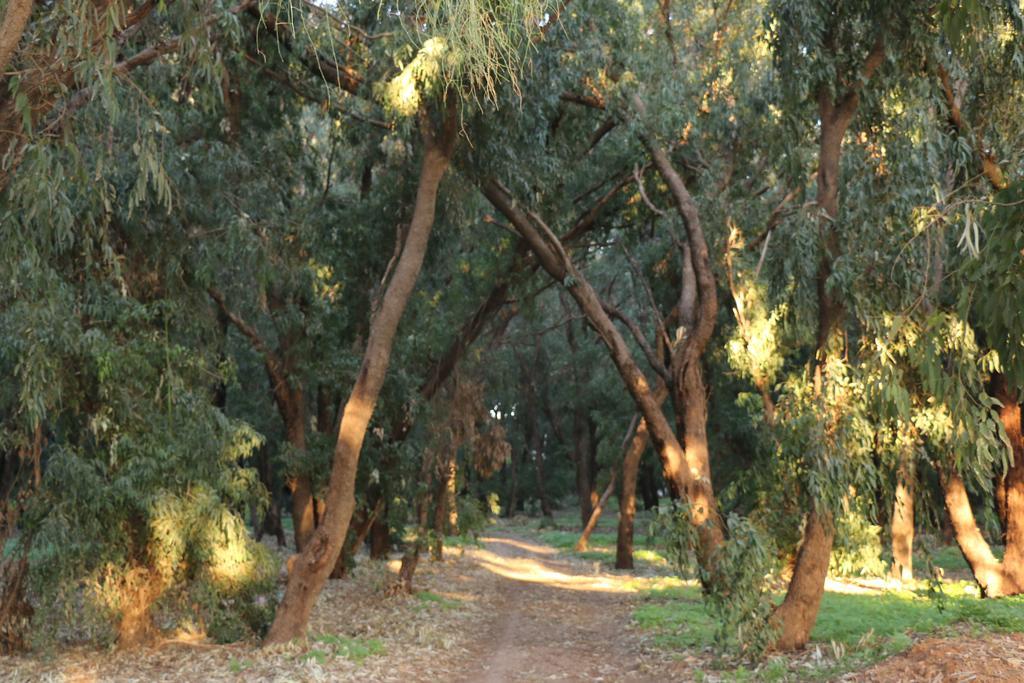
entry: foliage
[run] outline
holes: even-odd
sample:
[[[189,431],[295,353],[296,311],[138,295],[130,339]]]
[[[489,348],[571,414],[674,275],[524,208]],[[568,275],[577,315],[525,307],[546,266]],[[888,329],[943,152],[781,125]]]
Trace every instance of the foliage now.
[[[881,577],[885,574],[887,567],[883,559],[881,540],[881,529],[877,524],[872,524],[864,510],[852,503],[848,509],[835,520],[835,541],[829,567],[830,574],[837,576]]]
[[[771,539],[763,530],[746,518],[731,513],[726,521],[728,537],[716,551],[709,564],[695,568],[705,589],[705,608],[716,626],[714,634],[715,644],[722,649],[734,649],[746,655],[760,655],[775,642],[777,625],[770,619],[775,606],[769,589],[772,578],[778,575],[777,552]],[[689,520],[688,512],[684,510],[662,520],[669,558],[681,574],[694,573],[693,560],[697,534]]]

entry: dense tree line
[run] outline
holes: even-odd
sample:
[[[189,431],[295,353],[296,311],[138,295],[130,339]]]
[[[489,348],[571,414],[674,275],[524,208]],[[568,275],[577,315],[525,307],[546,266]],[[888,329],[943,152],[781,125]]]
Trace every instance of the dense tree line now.
[[[445,535],[473,532],[493,512],[550,515],[554,506],[579,505],[580,548],[613,494],[619,505],[617,568],[632,568],[635,510],[659,507],[680,570],[692,565],[720,622],[760,648],[795,649],[807,644],[830,569],[884,537],[895,577],[911,578],[914,531],[949,526],[985,597],[1024,593],[1024,307],[1024,9],[1019,2],[756,0],[515,2],[248,0],[236,2],[6,1],[0,32],[0,365],[7,380],[0,391],[1,632],[6,650],[54,637],[134,644],[181,620],[198,618],[218,640],[256,635],[276,644],[301,636],[324,583],[344,577],[357,553],[404,553],[396,590],[411,591],[421,554],[442,555]],[[279,596],[277,562],[261,537],[293,548]]]

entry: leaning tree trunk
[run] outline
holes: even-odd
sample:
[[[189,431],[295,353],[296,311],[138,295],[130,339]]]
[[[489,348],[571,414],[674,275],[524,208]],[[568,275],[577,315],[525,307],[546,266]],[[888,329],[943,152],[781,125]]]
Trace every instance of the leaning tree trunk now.
[[[662,461],[665,477],[680,490],[689,492],[700,487],[689,469],[684,450],[661,410],[655,394],[636,362],[625,340],[608,315],[596,291],[574,265],[558,239],[539,218],[526,215],[516,204],[510,193],[494,179],[482,183],[482,190],[491,203],[507,218],[519,234],[524,237],[544,269],[558,282],[563,282],[601,340],[607,347],[612,360],[626,387],[648,425],[651,440]],[[725,537],[717,509],[691,505],[691,520],[697,530],[699,550],[703,557],[710,557]]]
[[[970,567],[981,592],[986,597],[999,597],[1024,593],[1024,435],[1022,431],[1022,411],[1017,392],[1009,387],[1004,376],[997,373],[992,377],[992,395],[1002,403],[999,416],[1011,445],[1013,461],[1003,481],[1006,494],[1006,543],[1003,562],[996,558],[977,525],[963,480],[952,466],[941,472],[946,505],[957,543]]]
[[[839,254],[839,241],[834,222],[838,214],[838,185],[842,141],[854,110],[839,114],[829,92],[820,95],[819,112],[822,121],[817,182],[817,202],[823,213],[821,227],[826,239],[817,274],[818,321],[814,376],[816,391],[821,391],[823,368],[845,314],[843,306],[827,287],[833,263]],[[830,512],[816,509],[817,501],[812,501],[812,509],[805,517],[804,531],[785,598],[772,615],[781,632],[773,647],[782,651],[802,649],[809,640],[822,600],[834,538],[833,518]]]
[[[590,537],[597,525],[605,507],[614,490],[618,472],[613,469],[607,486],[595,505],[590,518],[582,531],[580,536],[575,545],[575,551],[580,552],[587,550]]]
[[[362,367],[342,413],[326,497],[327,508],[324,522],[291,568],[284,596],[264,644],[284,643],[303,635],[314,604],[342,547],[355,504],[355,481],[360,452],[371,417],[386,375],[394,339],[400,320],[415,286],[425,255],[434,220],[439,185],[447,169],[456,137],[455,108],[450,105],[447,109],[443,131],[435,138],[425,114],[421,114],[425,147],[413,213],[399,260],[378,308],[373,315]]]
[[[678,213],[686,226],[687,246],[683,250],[684,270],[692,267],[697,296],[691,327],[673,355],[672,372],[677,394],[675,401],[677,410],[682,407],[683,442],[685,466],[689,474],[685,487],[676,490],[685,497],[691,508],[691,518],[701,534],[709,536],[697,549],[698,561],[707,573],[714,574],[714,551],[724,540],[724,525],[720,517],[711,477],[710,454],[707,432],[707,393],[702,374],[702,357],[713,333],[718,311],[717,287],[710,263],[710,253],[702,227],[697,206],[665,151],[646,135],[643,140],[654,165],[668,187]],[[639,113],[644,111],[643,102],[636,96],[633,103]]]

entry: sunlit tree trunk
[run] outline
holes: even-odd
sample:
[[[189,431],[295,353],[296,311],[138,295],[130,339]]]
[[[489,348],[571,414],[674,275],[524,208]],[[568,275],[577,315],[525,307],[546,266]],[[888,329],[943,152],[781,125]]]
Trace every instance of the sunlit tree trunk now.
[[[693,269],[692,281],[695,285],[696,299],[692,313],[687,311],[685,317],[689,319],[689,328],[680,331],[671,365],[676,410],[682,409],[682,440],[685,464],[689,474],[685,487],[676,489],[690,505],[692,521],[698,529],[698,535],[704,537],[698,550],[698,559],[705,570],[713,575],[714,552],[724,539],[724,529],[713,487],[707,431],[707,391],[702,371],[703,354],[713,333],[718,311],[717,287],[710,263],[710,254],[697,207],[685,185],[665,151],[650,138],[644,137],[644,142],[655,168],[664,180],[674,201],[675,207],[686,228],[687,242],[683,251],[684,277],[689,267]],[[634,106],[640,114],[644,111],[643,102],[634,97]],[[684,290],[684,296],[693,296]]]
[[[1006,495],[1006,545],[1002,563],[996,558],[977,524],[963,480],[953,467],[944,468],[941,473],[946,505],[957,543],[966,560],[983,595],[992,598],[1024,593],[1024,436],[1022,432],[1022,412],[1018,393],[1009,387],[1004,376],[997,373],[992,378],[991,394],[1002,403],[999,416],[1011,445],[1013,462],[1004,479]]]
[[[587,550],[590,537],[597,525],[599,521],[604,509],[614,490],[618,475],[617,470],[612,470],[611,476],[607,485],[604,491],[594,506],[591,516],[582,531],[580,536],[575,545],[575,550],[579,552]]]
[[[684,450],[661,410],[655,394],[633,357],[622,335],[609,317],[597,293],[582,274],[575,268],[557,237],[535,216],[529,216],[518,207],[509,192],[493,179],[482,184],[484,194],[526,240],[544,269],[558,282],[563,282],[596,333],[609,350],[609,354],[627,389],[647,423],[651,440],[661,459],[666,478],[674,483],[678,489],[695,495],[691,500],[691,520],[696,528],[699,539],[699,554],[704,561],[710,558],[724,538],[721,520],[707,495],[711,493],[710,480],[698,481],[699,470],[690,467]]]
[[[899,468],[893,506],[892,517],[890,522],[893,562],[891,573],[894,579],[905,581],[913,580],[913,572],[914,507],[915,469],[910,454],[904,456]]]
[[[839,331],[845,312],[842,302],[830,291],[828,284],[833,262],[839,255],[839,234],[835,224],[839,211],[839,177],[843,139],[857,107],[857,100],[844,101],[842,107],[837,105],[829,88],[823,87],[818,95],[820,127],[817,184],[817,204],[822,215],[819,225],[824,238],[824,248],[820,258],[817,276],[818,323],[814,377],[816,388],[820,391],[823,367],[829,354],[835,352],[832,346],[838,343]],[[801,649],[808,641],[817,616],[823,594],[834,537],[833,520],[830,512],[813,509],[805,516],[804,530],[787,593],[774,615],[781,632],[774,646],[780,650]],[[816,509],[817,501],[811,501]]]
[[[325,520],[304,550],[292,565],[284,596],[265,640],[266,644],[284,643],[303,635],[314,604],[342,547],[353,511],[356,471],[365,434],[386,375],[395,334],[420,272],[433,225],[439,185],[447,169],[456,137],[456,118],[454,104],[447,107],[443,132],[432,134],[426,113],[421,113],[425,146],[413,213],[400,256],[378,308],[373,315],[362,366],[342,413],[326,497],[327,507]]]

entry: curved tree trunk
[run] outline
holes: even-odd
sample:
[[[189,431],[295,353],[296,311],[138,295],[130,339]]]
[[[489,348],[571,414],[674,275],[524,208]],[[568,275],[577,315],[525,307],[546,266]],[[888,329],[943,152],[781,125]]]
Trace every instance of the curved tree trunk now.
[[[607,502],[614,490],[617,477],[617,471],[613,469],[609,482],[593,509],[592,513],[579,538],[575,546],[575,550],[579,552],[587,550],[590,537],[596,527],[604,508]]]
[[[313,606],[334,564],[346,536],[355,503],[354,492],[357,466],[366,431],[386,375],[395,334],[420,272],[433,225],[439,185],[447,169],[457,133],[455,109],[450,102],[445,117],[444,129],[438,139],[431,133],[425,112],[421,114],[425,147],[412,217],[401,253],[378,309],[373,316],[362,366],[354,386],[342,412],[326,498],[327,508],[325,520],[291,568],[284,596],[264,644],[284,643],[303,635]]]
[[[634,402],[648,424],[651,441],[662,462],[666,478],[681,491],[689,492],[706,490],[710,494],[710,481],[698,482],[687,461],[685,452],[665,417],[650,385],[640,369],[623,337],[606,312],[598,295],[584,276],[575,268],[558,239],[538,217],[524,213],[516,204],[509,192],[493,179],[482,183],[482,192],[525,239],[543,267],[556,281],[563,282],[601,340],[607,347],[612,360]],[[699,552],[703,558],[710,558],[725,537],[717,508],[708,504],[708,497],[702,501],[691,501],[691,518],[697,530],[700,545]]]
[[[821,391],[823,365],[842,340],[840,333],[846,313],[843,302],[830,291],[829,282],[834,262],[841,254],[838,228],[836,222],[839,217],[839,187],[843,139],[859,105],[861,89],[886,58],[884,35],[880,32],[864,62],[861,73],[855,74],[849,89],[839,94],[828,84],[822,84],[817,92],[820,127],[816,199],[820,214],[819,226],[824,242],[817,275],[818,323],[814,377],[816,391]],[[786,596],[773,615],[782,632],[775,646],[779,650],[799,649],[805,646],[815,623],[823,594],[834,537],[833,521],[829,513],[813,508],[806,516],[804,533]]]
[[[984,597],[998,597],[1020,592],[1020,587],[1005,583],[1000,561],[994,556],[989,545],[977,525],[963,481],[958,472],[941,472],[944,498],[957,543],[965,559],[970,566],[976,582]]]
[[[785,599],[776,610],[774,616],[780,628],[780,633],[774,647],[784,651],[802,648],[807,642],[816,620],[824,590],[824,582],[827,574],[834,537],[831,520],[812,510],[806,517],[804,533],[797,556],[794,570]]]
[[[701,368],[703,354],[713,333],[718,311],[717,287],[711,266],[708,245],[703,232],[697,207],[666,152],[651,140],[644,138],[644,143],[655,167],[667,184],[678,212],[686,227],[687,243],[683,251],[684,270],[692,266],[697,299],[693,313],[685,312],[692,321],[673,355],[671,368],[676,395],[674,400],[677,409],[682,408],[682,435],[685,465],[690,475],[685,488],[677,488],[690,505],[692,522],[698,527],[698,534],[707,536],[698,549],[698,562],[713,573],[713,552],[724,539],[724,526],[720,516],[711,478],[710,455],[707,433],[707,392]],[[634,98],[634,106],[642,113],[643,105],[639,98]]]
[[[1002,403],[999,416],[1012,448],[1012,463],[1003,481],[1006,494],[1006,545],[1002,563],[996,558],[977,525],[963,481],[955,469],[941,472],[946,505],[957,543],[970,567],[983,596],[993,598],[1024,593],[1024,435],[1022,431],[1022,412],[1018,394],[1009,387],[1004,376],[998,373],[993,375],[990,393]]]

